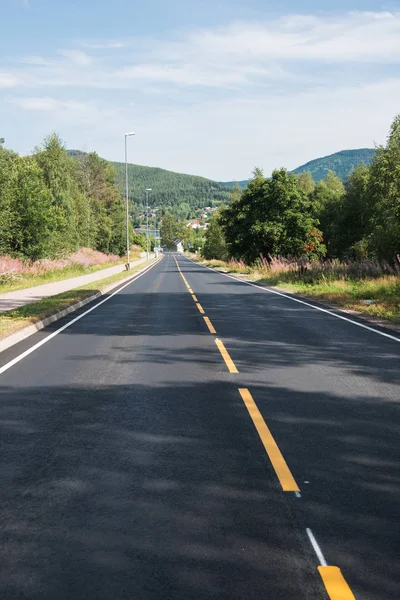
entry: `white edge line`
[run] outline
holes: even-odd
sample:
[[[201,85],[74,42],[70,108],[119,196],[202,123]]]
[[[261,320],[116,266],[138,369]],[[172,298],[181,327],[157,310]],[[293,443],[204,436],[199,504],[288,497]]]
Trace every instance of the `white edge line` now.
[[[211,271],[212,272],[229,278],[240,283],[243,283],[256,288],[291,300],[298,303],[312,308],[316,310],[330,315],[334,317],[350,323],[359,327],[367,330],[397,342],[400,342],[400,338],[391,335],[380,331],[376,329],[355,321],[326,309],[314,305],[287,294],[282,293],[267,287],[263,287],[245,280],[242,280],[228,274],[222,273],[211,268],[205,265],[200,264],[185,256],[186,259],[194,263]]]
[[[310,528],[306,528],[306,532],[313,548],[316,554],[321,566],[325,567],[328,566],[320,547],[313,534],[313,533]]]
[[[42,340],[31,347],[1,367],[0,368],[0,375],[22,360],[30,354],[52,339],[60,333],[91,312],[109,300],[132,283],[144,275],[157,264],[161,261],[157,261],[151,265],[145,270],[132,279],[127,283],[92,307],[70,321],[63,326],[47,336]]]

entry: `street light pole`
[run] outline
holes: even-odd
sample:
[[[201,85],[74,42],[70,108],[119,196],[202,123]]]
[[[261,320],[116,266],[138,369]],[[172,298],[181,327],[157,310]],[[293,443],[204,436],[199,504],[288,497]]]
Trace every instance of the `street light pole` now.
[[[147,259],[148,262],[149,258],[149,238],[148,219],[148,208],[149,210],[148,202],[148,198],[149,192],[153,191],[152,190],[151,188],[147,188],[146,191],[146,241]]]
[[[135,135],[135,132],[125,133],[125,176],[126,198],[126,237],[127,259],[127,269],[130,270],[130,254],[129,233],[129,205],[128,182],[128,173],[127,150],[127,137]]]

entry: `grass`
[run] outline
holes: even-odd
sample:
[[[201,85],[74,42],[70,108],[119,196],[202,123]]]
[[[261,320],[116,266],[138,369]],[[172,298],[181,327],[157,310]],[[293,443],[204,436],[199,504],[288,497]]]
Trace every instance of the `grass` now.
[[[332,303],[347,309],[355,310],[365,314],[389,320],[396,323],[400,323],[400,276],[387,276],[376,279],[369,279],[360,281],[342,280],[311,284],[300,281],[289,283],[279,280],[274,284],[289,291]],[[261,283],[271,284],[268,279],[262,278]]]
[[[57,295],[45,298],[39,301],[22,306],[16,309],[0,313],[0,339],[12,334],[21,329],[43,319],[95,294],[104,290],[112,283],[121,282],[134,273],[144,268],[143,264],[133,266],[130,271],[124,271],[108,278],[102,279],[93,286],[93,283],[61,293]],[[150,263],[155,262],[153,258]]]
[[[256,267],[248,267],[241,262],[233,261],[226,262],[220,261],[207,261],[196,258],[206,265],[238,274],[246,274],[249,280],[265,285],[276,286],[284,290],[333,304],[396,323],[400,323],[400,275],[392,274],[377,276],[369,276],[363,275],[363,278],[354,278],[350,275],[343,274],[343,264],[337,272],[330,272],[328,276],[307,272],[303,273],[293,269],[282,270],[267,267],[261,260]]]

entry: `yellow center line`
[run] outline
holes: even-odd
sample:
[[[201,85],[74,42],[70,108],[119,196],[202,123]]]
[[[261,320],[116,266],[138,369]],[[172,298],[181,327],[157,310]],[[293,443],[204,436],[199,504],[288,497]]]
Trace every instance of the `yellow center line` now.
[[[207,325],[208,328],[211,334],[216,334],[216,331],[209,318],[205,316],[204,315],[204,320]]]
[[[197,302],[196,305],[201,314],[205,314],[205,312],[203,308],[200,304],[200,303]]]
[[[318,570],[322,579],[330,600],[356,600],[351,590],[338,567],[332,566],[319,566]]]
[[[236,367],[225,347],[222,341],[216,338],[215,342],[227,366],[230,373],[237,373],[239,372]]]
[[[193,290],[187,281],[181,270],[177,260],[174,256],[175,262],[179,272],[183,280],[197,307],[201,314],[205,316],[205,311],[199,302]],[[234,373],[238,372],[234,364],[224,346],[219,340],[216,342],[227,365],[230,372]],[[216,334],[216,331],[209,318],[204,316],[204,320],[211,334]]]
[[[261,414],[248,389],[240,387],[239,392],[242,398],[259,435],[282,487],[283,491],[288,492],[299,492],[300,490],[295,480],[272,435]]]

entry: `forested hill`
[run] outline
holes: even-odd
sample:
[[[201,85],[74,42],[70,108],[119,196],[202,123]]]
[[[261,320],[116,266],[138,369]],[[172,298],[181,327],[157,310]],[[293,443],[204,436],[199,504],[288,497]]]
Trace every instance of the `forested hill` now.
[[[371,164],[375,149],[364,148],[364,149],[347,150],[341,151],[331,155],[313,160],[295,169],[292,173],[299,174],[308,171],[310,172],[315,182],[319,182],[326,177],[329,170],[333,171],[343,182],[347,179],[351,171],[363,162],[367,165]]]
[[[367,165],[371,163],[375,150],[366,148],[364,149],[346,150],[335,153],[331,155],[313,160],[295,169],[292,173],[299,174],[306,171],[311,172],[313,179],[317,183],[323,179],[331,169],[343,182],[347,179],[351,171],[363,162]],[[241,188],[247,188],[248,180],[237,182]],[[234,187],[236,182],[225,182],[222,184],[229,187]]]
[[[177,173],[159,168],[128,164],[129,195],[134,198],[134,206],[140,210],[145,204],[145,191],[147,187],[153,189],[149,196],[149,207],[157,207],[174,214],[181,218],[192,218],[196,210],[209,206],[229,202],[231,190],[222,184],[202,177]],[[121,193],[125,195],[125,163],[111,162],[115,170],[116,176],[116,184]],[[78,158],[85,153],[75,150],[68,150],[69,155]]]

